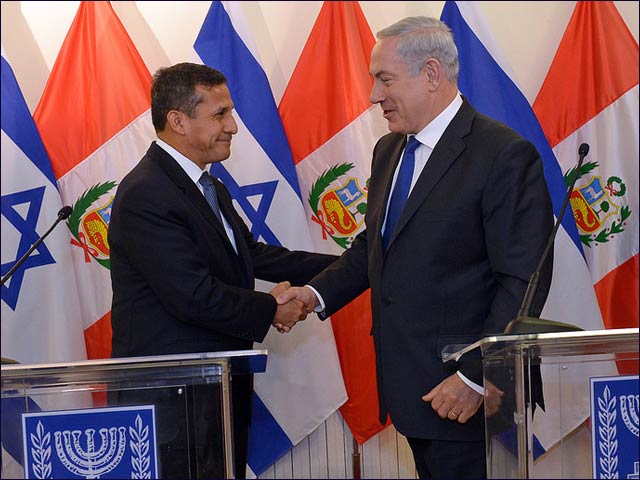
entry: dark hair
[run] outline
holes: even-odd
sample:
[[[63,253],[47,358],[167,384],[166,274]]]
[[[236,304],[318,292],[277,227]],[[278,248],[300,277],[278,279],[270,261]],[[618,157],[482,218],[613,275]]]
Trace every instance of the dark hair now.
[[[156,131],[163,131],[166,124],[168,111],[175,110],[182,112],[193,118],[197,105],[204,100],[196,91],[196,86],[200,85],[206,87],[227,84],[227,79],[222,73],[208,66],[204,65],[184,62],[172,66],[158,69],[154,76],[151,91],[151,112],[153,125]]]

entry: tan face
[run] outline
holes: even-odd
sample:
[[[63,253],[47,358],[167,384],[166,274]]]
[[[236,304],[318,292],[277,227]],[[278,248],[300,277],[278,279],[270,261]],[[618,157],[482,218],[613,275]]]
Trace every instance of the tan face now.
[[[400,55],[396,53],[396,48],[399,41],[399,37],[387,37],[378,41],[372,50],[370,66],[370,73],[375,81],[370,96],[370,102],[380,104],[384,117],[388,122],[388,127],[391,132],[406,134],[416,133],[423,129],[431,119],[430,106],[429,80],[425,68],[415,76],[410,76],[408,67]]]
[[[207,88],[202,86],[196,86],[196,90],[205,99],[196,107],[194,119],[179,111],[183,136],[182,141],[182,153],[202,168],[209,164],[223,161],[231,155],[231,140],[233,135],[237,133],[238,128],[232,113],[234,107],[227,85],[218,85]]]

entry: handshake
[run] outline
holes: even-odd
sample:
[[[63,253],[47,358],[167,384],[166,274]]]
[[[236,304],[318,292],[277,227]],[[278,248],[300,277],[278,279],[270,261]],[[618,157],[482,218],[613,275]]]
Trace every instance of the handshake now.
[[[276,300],[278,305],[272,324],[280,333],[285,333],[289,332],[297,322],[305,320],[307,316],[319,303],[315,294],[309,287],[292,287],[288,281],[280,283],[269,292]]]

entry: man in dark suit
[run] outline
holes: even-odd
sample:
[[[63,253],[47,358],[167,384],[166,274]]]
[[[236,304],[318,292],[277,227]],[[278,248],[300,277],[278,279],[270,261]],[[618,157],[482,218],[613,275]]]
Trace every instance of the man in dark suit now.
[[[408,438],[420,477],[486,477],[482,405],[483,397],[481,363],[463,357],[459,363],[442,363],[441,354],[444,345],[471,343],[488,334],[500,333],[514,317],[553,225],[553,215],[540,158],[533,145],[502,124],[478,113],[457,89],[458,54],[450,29],[436,18],[414,17],[405,19],[379,32],[371,57],[370,72],[375,82],[369,100],[380,105],[391,132],[380,139],[374,148],[365,229],[337,261],[303,287],[294,287],[278,297],[283,302],[296,298],[325,315],[330,315],[368,288],[372,289],[373,337],[375,348],[381,423],[390,416],[397,430]],[[543,273],[534,309],[540,312],[550,285],[551,268],[549,264]]]
[[[232,136],[237,132],[231,97],[224,74],[204,65],[181,63],[155,73],[151,94],[152,120],[158,137],[141,160],[120,183],[113,205],[108,238],[111,250],[113,357],[119,357],[251,349],[254,342],[262,342],[273,322],[285,332],[308,313],[298,300],[279,305],[274,297],[287,283],[279,284],[270,294],[254,291],[255,278],[276,282],[290,281],[301,286],[334,260],[334,256],[292,251],[256,241],[234,208],[229,193],[222,183],[208,174],[208,165],[229,158]],[[236,476],[242,479],[245,475],[252,380],[249,375],[232,379]],[[192,431],[175,433],[171,422],[165,422],[159,430],[166,448],[160,453],[164,477],[188,475],[177,454],[171,453],[178,443],[169,441],[170,436],[198,435],[198,429],[205,428],[212,418],[195,417],[188,420]],[[188,389],[187,398],[156,400],[168,413],[184,410],[185,403],[198,401],[199,389]],[[206,465],[209,452],[202,451],[197,465],[198,477],[219,476],[220,471]],[[142,398],[137,392],[120,395],[131,403]],[[180,388],[175,395],[185,393]]]

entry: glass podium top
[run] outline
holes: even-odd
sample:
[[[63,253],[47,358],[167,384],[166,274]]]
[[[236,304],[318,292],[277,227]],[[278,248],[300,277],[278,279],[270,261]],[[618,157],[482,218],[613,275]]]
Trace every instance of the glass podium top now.
[[[639,328],[617,329],[582,331],[532,334],[488,336],[470,345],[455,344],[444,347],[442,354],[443,362],[457,361],[464,355],[480,347],[483,358],[501,354],[506,350],[516,345],[522,350],[527,349],[535,350],[536,354],[545,356],[560,355],[586,355],[638,351]]]
[[[227,371],[232,375],[264,372],[266,368],[267,350],[241,350],[239,351],[207,352],[197,353],[104,359],[73,362],[38,364],[3,364],[1,368],[2,390],[30,388],[36,386],[40,388],[100,381],[107,383],[129,381],[144,379],[151,381],[190,379],[194,381],[207,382],[212,378],[219,377]]]

